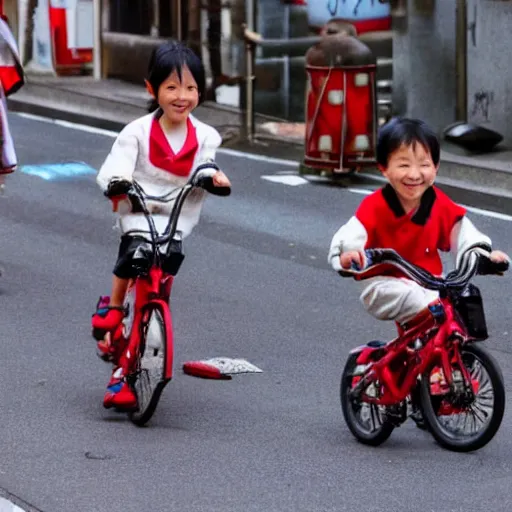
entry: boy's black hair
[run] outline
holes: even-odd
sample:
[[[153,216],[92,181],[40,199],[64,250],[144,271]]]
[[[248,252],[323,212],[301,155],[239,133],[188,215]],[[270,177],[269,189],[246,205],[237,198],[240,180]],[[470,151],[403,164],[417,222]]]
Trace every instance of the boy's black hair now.
[[[379,130],[376,152],[377,163],[384,167],[387,167],[390,155],[403,145],[413,145],[413,147],[418,143],[428,150],[435,166],[439,165],[440,155],[440,146],[438,138],[434,131],[424,122],[420,120],[400,117],[394,117]]]
[[[205,73],[203,65],[199,57],[188,47],[182,43],[177,41],[170,41],[159,46],[153,50],[150,60],[148,68],[147,80],[151,85],[156,96],[161,85],[169,76],[173,71],[177,72],[179,78],[181,79],[181,71],[184,66],[188,67],[198,86],[199,98],[200,103],[204,98],[206,85],[205,84]],[[160,107],[156,99],[151,99],[148,109],[151,113]]]

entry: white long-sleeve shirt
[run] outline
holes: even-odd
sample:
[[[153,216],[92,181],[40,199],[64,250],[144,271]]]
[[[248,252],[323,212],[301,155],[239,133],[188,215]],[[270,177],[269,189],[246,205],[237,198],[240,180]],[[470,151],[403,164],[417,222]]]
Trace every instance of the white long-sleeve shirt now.
[[[160,125],[157,113],[151,113],[128,124],[119,134],[97,176],[97,182],[104,192],[112,178],[122,178],[130,181],[136,180],[148,195],[163,196],[185,185],[191,171],[206,160],[214,160],[216,152],[221,143],[221,138],[217,130],[190,115],[186,132],[165,133]],[[177,228],[186,238],[198,222],[205,195],[204,191],[196,189],[187,197],[180,216]],[[147,200],[147,205],[153,216],[157,229],[162,233],[165,228],[174,202],[164,203]],[[119,216],[119,227],[123,233],[132,230],[147,230],[148,226],[143,214],[124,213]],[[175,152],[181,144],[181,149]]]
[[[458,263],[462,254],[470,247],[483,244],[491,247],[491,239],[479,231],[466,216],[466,210],[455,203],[436,187],[432,187],[426,191],[416,212],[406,215],[392,187],[389,185],[364,198],[355,214],[333,236],[328,256],[328,262],[337,271],[342,270],[339,258],[342,253],[350,251],[360,251],[371,248],[388,248],[396,250],[402,257],[436,275],[442,274],[442,264],[438,251],[451,251]]]

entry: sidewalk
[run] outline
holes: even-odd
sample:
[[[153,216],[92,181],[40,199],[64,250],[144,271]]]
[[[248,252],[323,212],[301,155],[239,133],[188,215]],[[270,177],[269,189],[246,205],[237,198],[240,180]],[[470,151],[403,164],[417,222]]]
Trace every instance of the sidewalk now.
[[[142,84],[140,86],[112,79],[96,81],[90,77],[54,77],[38,75],[29,75],[25,86],[8,100],[9,110],[61,119],[111,130],[118,131],[132,120],[147,113],[146,107],[149,97]],[[443,142],[438,184],[460,202],[512,215],[512,150],[506,148],[484,155],[470,155],[460,148]],[[297,161],[298,166],[302,163],[304,152],[300,125],[291,126],[279,119],[261,115],[255,117],[257,140],[251,143],[242,139],[240,130],[243,120],[239,109],[206,101],[194,111],[198,118],[216,127],[223,137],[223,146],[254,153]],[[378,169],[366,169],[362,175],[370,180],[379,181]],[[345,186],[350,184],[351,177],[336,181]],[[276,121],[279,135],[272,135],[268,126],[276,127]]]

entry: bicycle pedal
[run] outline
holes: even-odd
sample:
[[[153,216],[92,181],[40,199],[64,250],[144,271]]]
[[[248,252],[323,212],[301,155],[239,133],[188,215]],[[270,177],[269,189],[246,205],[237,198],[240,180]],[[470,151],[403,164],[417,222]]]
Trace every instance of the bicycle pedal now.
[[[96,352],[96,355],[103,361],[108,363],[112,363],[114,360],[113,356],[111,354],[105,353],[98,349]]]
[[[97,341],[102,341],[108,331],[107,331],[103,329],[93,328],[92,331],[92,337]]]

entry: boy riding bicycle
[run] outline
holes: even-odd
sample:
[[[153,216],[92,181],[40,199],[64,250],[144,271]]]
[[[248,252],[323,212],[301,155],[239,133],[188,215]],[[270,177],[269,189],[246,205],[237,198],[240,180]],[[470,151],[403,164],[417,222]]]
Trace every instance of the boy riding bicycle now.
[[[180,43],[171,42],[161,45],[154,52],[150,61],[146,88],[154,99],[151,106],[152,113],[136,120],[125,127],[119,135],[98,174],[97,181],[107,196],[115,200],[126,195],[130,201],[129,210],[121,213],[118,225],[123,234],[115,267],[110,297],[100,297],[92,322],[93,331],[97,339],[115,331],[121,323],[125,314],[123,306],[129,281],[132,277],[130,261],[142,240],[125,233],[134,230],[147,230],[147,224],[136,200],[130,196],[129,183],[135,179],[149,196],[165,196],[185,185],[192,170],[202,163],[214,160],[216,151],[222,141],[217,130],[193,117],[191,113],[204,98],[205,90],[205,74],[201,61],[190,49]],[[103,404],[106,408],[133,409],[137,404],[136,395],[126,381],[121,368],[115,368],[108,385]],[[203,190],[196,190],[186,198],[178,223],[182,238],[187,237],[198,222],[205,194]],[[147,201],[147,205],[159,233],[165,229],[173,203],[164,206],[158,202]],[[213,185],[221,187],[230,187],[230,182],[223,172],[217,171],[213,177]]]
[[[381,248],[394,249],[405,259],[435,275],[441,275],[443,270],[439,251],[452,251],[458,264],[463,253],[472,247],[479,246],[491,250],[491,240],[479,231],[466,216],[466,210],[452,201],[449,197],[433,185],[439,167],[440,147],[438,139],[434,132],[422,121],[404,118],[394,118],[380,130],[376,150],[378,167],[388,182],[386,186],[366,197],[350,220],[337,231],[332,240],[327,260],[335,270],[349,269],[353,263],[363,269],[365,264],[364,249]],[[364,281],[360,299],[368,313],[381,320],[393,320],[406,329],[410,329],[431,314],[428,306],[438,299],[438,292],[428,290],[390,269],[385,275],[376,276]],[[490,253],[490,261],[497,263],[508,261],[508,255],[496,250]]]

